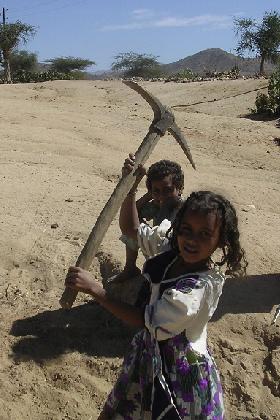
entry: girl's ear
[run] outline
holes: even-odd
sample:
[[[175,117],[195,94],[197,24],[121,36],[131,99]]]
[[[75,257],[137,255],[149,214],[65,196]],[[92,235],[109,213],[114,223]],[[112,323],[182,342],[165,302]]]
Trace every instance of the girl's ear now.
[[[223,232],[222,233],[221,231],[220,236],[218,244],[218,248],[222,249],[224,253],[225,248],[229,246],[229,242],[225,239],[225,236]]]

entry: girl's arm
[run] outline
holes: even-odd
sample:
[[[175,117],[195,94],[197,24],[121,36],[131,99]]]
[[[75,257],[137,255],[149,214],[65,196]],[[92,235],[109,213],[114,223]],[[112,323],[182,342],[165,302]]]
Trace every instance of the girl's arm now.
[[[65,285],[70,288],[84,293],[89,294],[94,297],[99,304],[103,306],[106,310],[110,312],[116,317],[127,323],[132,326],[139,327],[144,327],[144,318],[143,311],[140,309],[124,303],[116,301],[108,297],[107,293],[100,283],[92,279],[88,272],[79,267],[70,267],[65,281]]]

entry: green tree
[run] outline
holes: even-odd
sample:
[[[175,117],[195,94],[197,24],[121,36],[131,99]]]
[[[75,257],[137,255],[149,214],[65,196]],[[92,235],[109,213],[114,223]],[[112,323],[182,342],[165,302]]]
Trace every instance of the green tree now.
[[[34,36],[36,29],[31,25],[23,23],[20,21],[16,21],[15,23],[3,24],[0,25],[0,47],[2,59],[2,63],[4,68],[4,77],[7,83],[12,83],[11,73],[10,66],[10,57],[13,50],[17,48],[20,43],[26,43],[30,37]]]
[[[77,58],[69,56],[67,57],[59,57],[47,60],[46,61],[47,63],[51,63],[51,68],[54,72],[55,71],[68,74],[73,71],[80,71],[92,65],[96,64],[95,62],[87,59]]]
[[[149,54],[140,54],[133,52],[126,53],[121,53],[114,57],[115,61],[111,65],[112,70],[117,71],[123,71],[125,76],[130,77],[138,76],[139,77],[157,77],[160,73],[160,66],[158,62],[157,57]]]
[[[16,50],[11,52],[10,57],[10,66],[12,75],[17,72],[19,71],[23,71],[32,72],[36,71],[38,66],[38,61],[37,54],[35,53],[29,52],[25,50]]]
[[[277,62],[279,56],[280,36],[280,14],[275,11],[270,12],[266,12],[261,23],[257,23],[256,21],[250,18],[238,18],[234,20],[236,35],[239,39],[236,51],[241,57],[247,51],[256,53],[260,58],[260,74],[264,74],[264,63],[269,60],[273,62]]]

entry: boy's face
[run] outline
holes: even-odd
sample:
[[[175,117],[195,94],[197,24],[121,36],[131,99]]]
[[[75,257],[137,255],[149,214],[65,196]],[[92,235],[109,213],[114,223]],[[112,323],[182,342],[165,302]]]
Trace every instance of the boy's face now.
[[[176,202],[178,198],[181,194],[181,190],[178,189],[174,184],[172,179],[172,175],[169,175],[160,180],[155,180],[151,182],[151,194],[154,201],[161,207],[164,205],[173,201]]]

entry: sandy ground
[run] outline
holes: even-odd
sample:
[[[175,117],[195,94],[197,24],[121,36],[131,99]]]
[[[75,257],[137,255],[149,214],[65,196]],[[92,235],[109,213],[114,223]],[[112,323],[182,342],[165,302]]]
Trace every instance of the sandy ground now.
[[[1,252],[0,275],[1,328],[0,419],[96,419],[104,401],[118,373],[122,358],[133,331],[114,319],[87,298],[80,296],[71,312],[62,311],[58,302],[62,292],[65,274],[69,265],[74,263],[98,215],[115,187],[123,160],[130,151],[135,151],[146,133],[152,117],[148,104],[136,93],[118,81],[59,81],[40,84],[0,86],[0,162],[0,240]],[[280,326],[270,326],[276,305],[280,303],[280,181],[279,172],[280,131],[276,121],[257,121],[245,117],[253,106],[257,89],[266,85],[266,80],[242,80],[238,81],[219,81],[185,84],[142,83],[146,88],[174,110],[177,122],[189,140],[198,171],[193,170],[173,138],[169,135],[161,139],[148,164],[163,158],[175,159],[185,168],[185,195],[196,189],[209,189],[225,194],[236,206],[239,215],[242,239],[249,262],[248,278],[240,280],[228,279],[216,314],[209,327],[209,340],[223,379],[228,419],[279,419],[280,373]],[[91,269],[99,279],[106,278],[119,270],[124,261],[124,248],[119,241],[118,218],[111,225]],[[139,193],[144,192],[144,184]]]

